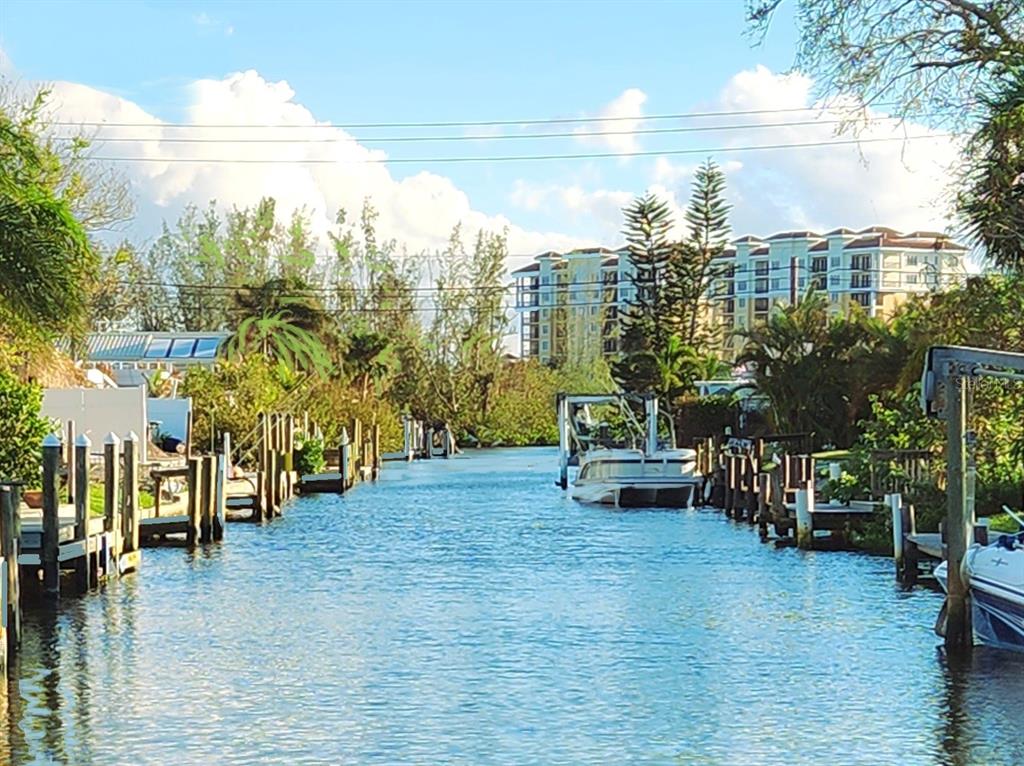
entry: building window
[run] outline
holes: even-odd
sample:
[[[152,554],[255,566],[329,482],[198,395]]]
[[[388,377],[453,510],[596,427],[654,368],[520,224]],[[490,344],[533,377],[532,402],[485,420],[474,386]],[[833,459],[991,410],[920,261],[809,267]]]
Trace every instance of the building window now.
[[[742,293],[747,291],[747,282],[741,281],[737,283],[737,290]]]
[[[724,306],[723,311],[727,314],[733,314],[735,311],[735,299],[729,299],[724,302]]]
[[[857,255],[852,257],[851,264],[851,270],[869,270],[871,267],[871,256],[867,254],[863,255]]]
[[[851,300],[856,303],[864,307],[870,306],[871,300],[871,293],[851,293]]]
[[[767,261],[756,261],[754,270],[755,276],[767,276],[769,272],[769,266]]]
[[[781,278],[773,278],[771,281],[771,290],[777,290],[781,289]]]
[[[754,308],[755,312],[759,313],[768,312],[769,302],[767,298],[756,298],[754,302]]]
[[[826,285],[827,278],[825,274],[819,274],[812,277],[810,283],[811,289],[821,291],[827,290],[827,283]],[[832,280],[838,280],[838,277],[834,276]]]
[[[829,284],[833,286],[838,286],[841,280],[839,275],[835,274],[830,276],[829,280]]]
[[[884,294],[880,293],[875,293],[875,306],[884,306]]]
[[[827,257],[821,257],[819,256],[812,259],[811,267],[811,271],[815,273],[828,271],[828,261]]]
[[[739,301],[739,305],[741,308],[745,308],[747,304],[747,299],[745,298],[740,298]]]
[[[906,257],[906,262],[908,266],[918,266],[918,254],[908,254]]]
[[[781,263],[778,261],[772,261],[770,267],[772,271],[778,271],[781,267]]]
[[[851,288],[866,288],[871,287],[871,274],[852,274],[850,284]]]
[[[764,293],[768,292],[768,279],[764,278],[760,278],[755,281],[755,293]]]
[[[549,343],[547,340],[543,340],[542,342],[541,340],[541,348],[544,352],[549,350]]]
[[[908,284],[918,284],[918,276],[915,272],[915,274],[906,274],[906,280]]]
[[[838,256],[833,256],[831,259],[831,268],[838,268],[841,264],[841,258]]]

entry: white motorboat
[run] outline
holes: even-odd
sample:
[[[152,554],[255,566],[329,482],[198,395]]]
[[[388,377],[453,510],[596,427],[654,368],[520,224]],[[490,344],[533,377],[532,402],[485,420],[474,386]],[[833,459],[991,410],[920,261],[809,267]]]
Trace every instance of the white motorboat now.
[[[578,501],[614,505],[620,507],[691,507],[702,480],[696,473],[696,451],[688,449],[659,449],[649,455],[638,449],[608,449],[598,448],[581,453],[579,460],[580,466],[571,490],[571,496]]]
[[[636,422],[620,394],[603,395],[559,396],[560,459],[561,467],[560,486],[568,489],[568,467],[571,460],[577,460],[579,466],[571,491],[571,497],[581,502],[606,504],[621,507],[691,507],[704,479],[696,471],[696,454],[694,450],[661,445],[658,434],[658,402],[652,395],[644,398],[647,420],[646,429]],[[634,441],[641,441],[645,447],[609,447],[596,444],[581,431],[587,430],[576,417],[575,408],[582,408],[587,414],[589,405],[618,404],[635,431]]]
[[[975,544],[968,549],[964,561],[970,597],[973,629],[976,640],[989,646],[1024,651],[1024,533],[1002,535],[992,544],[984,546]],[[935,570],[935,576],[945,591],[947,587],[947,562],[943,561]]]

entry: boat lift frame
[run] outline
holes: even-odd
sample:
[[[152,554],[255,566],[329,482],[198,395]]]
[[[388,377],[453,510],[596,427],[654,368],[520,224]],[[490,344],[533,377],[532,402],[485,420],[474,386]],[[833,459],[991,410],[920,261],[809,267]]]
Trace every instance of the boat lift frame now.
[[[557,416],[559,435],[559,476],[558,485],[564,490],[568,488],[568,470],[572,449],[570,442],[571,422],[576,408],[584,406],[620,403],[631,397],[623,393],[600,394],[575,394],[559,393],[557,397]],[[653,394],[646,394],[639,398],[644,401],[646,420],[645,456],[651,456],[658,448],[658,434],[657,427],[659,407],[657,397]]]
[[[926,415],[945,420],[947,436],[947,513],[945,525],[947,537],[947,594],[944,608],[945,618],[944,640],[947,651],[962,653],[970,651],[973,644],[968,584],[963,572],[963,561],[966,554],[974,512],[973,504],[968,503],[967,473],[969,440],[967,425],[969,415],[966,383],[984,377],[1024,382],[1024,353],[1019,353],[959,346],[933,346],[928,351],[922,375],[921,405]]]

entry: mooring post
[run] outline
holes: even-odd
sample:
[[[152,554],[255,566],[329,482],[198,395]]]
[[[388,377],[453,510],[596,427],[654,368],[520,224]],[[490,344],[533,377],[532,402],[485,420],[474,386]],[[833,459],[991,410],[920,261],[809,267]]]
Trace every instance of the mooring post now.
[[[801,486],[796,493],[796,513],[797,543],[798,547],[805,550],[813,548],[813,508],[815,500],[814,495],[814,484],[813,479],[808,479],[801,482]]]
[[[205,544],[213,541],[213,510],[214,506],[213,487],[215,460],[214,456],[203,456],[200,486],[200,505],[201,509],[200,520],[200,542]]]
[[[569,441],[569,404],[566,394],[558,393],[556,407],[558,424],[559,442],[559,486],[564,490],[568,488],[568,467],[570,446]]]
[[[1,486],[0,491],[0,550],[4,564],[4,579],[0,583],[6,597],[6,607],[3,616],[6,635],[6,645],[9,656],[12,656],[20,641],[21,628],[19,566],[17,561],[19,542],[17,518],[18,491],[14,486]]]
[[[727,516],[731,516],[732,509],[734,501],[735,485],[735,477],[734,456],[726,452],[723,459],[725,475],[723,502],[723,509]]]
[[[343,426],[341,432],[338,451],[339,456],[340,492],[343,493],[349,488],[350,460],[351,460],[349,436],[347,428]]]
[[[768,537],[768,511],[770,499],[770,477],[768,473],[761,471],[757,476],[758,485],[757,500],[757,519],[759,528],[760,540],[765,541]]]
[[[228,462],[228,451],[226,450],[216,456],[216,475],[214,496],[215,504],[213,520],[213,541],[223,541],[226,524],[226,492],[228,476],[227,470]],[[224,437],[225,447],[229,447],[229,435],[225,432]]]
[[[884,503],[889,507],[891,516],[894,559],[896,574],[898,580],[904,579],[905,567],[905,538],[906,532],[903,527],[904,515],[903,517],[901,495],[898,493],[884,495]]]
[[[67,502],[71,503],[75,503],[76,494],[75,489],[77,479],[76,440],[76,428],[74,419],[69,419],[66,423],[64,446],[65,453],[67,492]]]
[[[968,652],[974,646],[967,584],[961,576],[963,559],[967,549],[967,499],[965,435],[967,415],[967,398],[965,394],[966,377],[958,371],[948,374],[946,390],[947,450],[947,512],[945,528],[947,539],[947,583],[945,644],[947,651]]]
[[[202,459],[198,457],[188,457],[188,500],[187,504],[188,522],[186,529],[186,544],[192,548],[199,542],[201,530],[201,485]]]
[[[426,429],[425,443],[426,447],[424,458],[428,459],[433,459],[434,429],[431,427]]]
[[[78,587],[82,590],[88,590],[91,586],[92,564],[93,552],[90,546],[88,531],[90,511],[90,487],[89,460],[92,443],[84,433],[78,436],[74,445],[74,481],[75,493],[73,501],[75,512],[74,539],[84,541],[86,554],[83,558],[75,563],[75,573]]]
[[[222,434],[222,449],[221,451],[225,458],[225,475],[227,481],[231,478],[233,470],[231,454],[232,446],[230,432],[224,431]]]
[[[74,536],[76,540],[85,539],[88,535],[89,503],[90,490],[89,471],[89,459],[91,447],[91,440],[83,433],[77,437],[74,448],[75,481],[75,495],[73,499],[75,510],[75,523]]]
[[[122,551],[136,552],[140,549],[139,540],[141,511],[139,499],[138,481],[140,437],[133,431],[129,431],[123,442],[124,470],[124,505],[122,513]]]
[[[59,511],[58,478],[61,449],[61,443],[55,434],[49,434],[44,439],[42,445],[42,501],[43,507],[42,546],[40,559],[43,571],[43,589],[46,596],[52,598],[60,598],[59,549]]]
[[[371,429],[372,451],[373,452],[372,477],[374,481],[378,480],[381,468],[380,446],[381,436],[381,427],[379,423],[374,423]]]
[[[115,433],[109,432],[104,440],[104,527],[109,543],[109,557],[104,573],[105,577],[118,572],[111,571],[110,561],[114,563],[115,570],[121,552],[120,495],[120,440]]]

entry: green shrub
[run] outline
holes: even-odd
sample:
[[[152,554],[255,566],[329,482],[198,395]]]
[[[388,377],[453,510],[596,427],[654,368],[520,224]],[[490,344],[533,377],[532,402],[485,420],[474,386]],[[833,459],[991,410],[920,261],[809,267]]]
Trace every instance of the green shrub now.
[[[295,452],[295,469],[300,475],[320,473],[324,470],[326,464],[324,457],[324,444],[322,440],[314,438],[306,438],[301,445]]]
[[[52,429],[52,424],[41,415],[42,389],[34,384],[23,383],[11,373],[0,370],[0,435],[0,478],[23,480],[28,488],[37,488],[41,481],[41,442]]]

